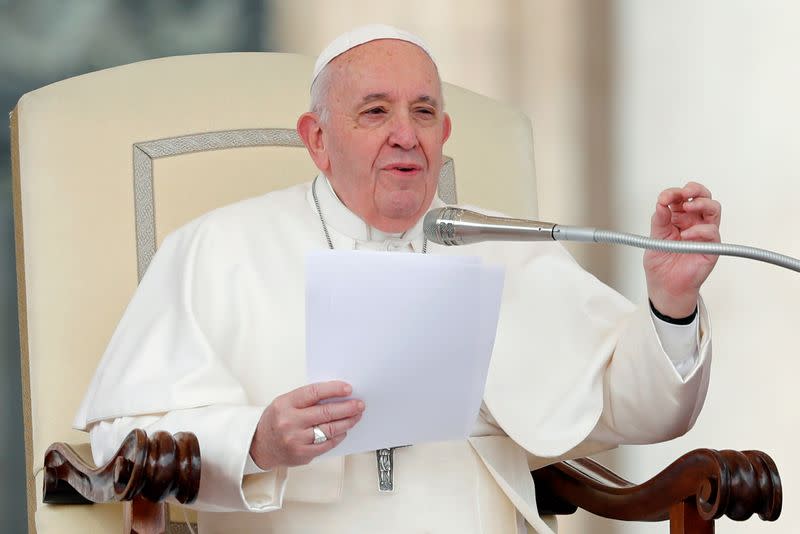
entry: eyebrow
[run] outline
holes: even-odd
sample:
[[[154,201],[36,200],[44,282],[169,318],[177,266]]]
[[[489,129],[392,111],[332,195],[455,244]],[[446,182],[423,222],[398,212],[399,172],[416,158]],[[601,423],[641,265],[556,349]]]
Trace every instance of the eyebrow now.
[[[378,100],[385,100],[389,98],[388,93],[371,93],[362,98],[361,105]],[[423,94],[417,97],[414,102],[422,102],[430,104],[434,107],[438,107],[436,99],[431,96]]]

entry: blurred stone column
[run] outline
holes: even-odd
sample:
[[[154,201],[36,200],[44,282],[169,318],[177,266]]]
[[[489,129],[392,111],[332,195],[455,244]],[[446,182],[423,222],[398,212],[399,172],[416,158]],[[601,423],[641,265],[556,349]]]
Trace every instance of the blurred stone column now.
[[[511,18],[515,29],[509,34],[515,41],[513,48],[516,56],[513,95],[511,101],[528,113],[534,123],[534,138],[541,218],[566,224],[611,227],[613,215],[610,201],[611,149],[610,145],[612,60],[611,39],[612,3],[608,0],[585,2],[578,0],[563,0],[559,2],[544,0],[516,0]],[[579,262],[606,283],[613,283],[613,262],[610,249],[568,244],[569,249]]]

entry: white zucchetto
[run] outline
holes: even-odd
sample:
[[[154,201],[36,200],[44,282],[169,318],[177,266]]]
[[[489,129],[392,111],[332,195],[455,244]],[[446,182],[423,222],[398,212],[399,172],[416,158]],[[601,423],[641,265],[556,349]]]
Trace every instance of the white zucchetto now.
[[[409,32],[384,24],[369,24],[349,31],[342,34],[329,43],[317,58],[314,69],[311,82],[312,85],[322,71],[334,58],[355,47],[371,41],[382,39],[394,39],[409,42],[421,48],[431,59],[435,63],[433,56],[429,48],[421,38]]]

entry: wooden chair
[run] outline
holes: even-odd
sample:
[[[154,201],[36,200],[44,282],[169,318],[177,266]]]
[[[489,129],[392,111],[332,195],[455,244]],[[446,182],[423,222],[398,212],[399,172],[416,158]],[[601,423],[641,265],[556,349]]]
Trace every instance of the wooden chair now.
[[[192,435],[130,435],[115,458],[97,470],[79,457],[87,457],[87,436],[69,427],[106,343],[159,243],[170,230],[215,207],[313,178],[315,171],[293,128],[298,115],[307,108],[312,59],[289,54],[239,53],[162,58],[72,78],[24,95],[11,116],[26,451],[30,533],[113,531],[124,523],[121,506],[55,506],[67,502],[131,502],[125,512],[125,532],[165,531],[168,514],[164,505],[153,505],[170,495],[187,504],[195,497],[201,466],[198,444]],[[770,521],[780,514],[781,485],[773,462],[762,452],[700,451],[689,453],[648,483],[635,487],[586,459],[560,463],[535,471],[541,512],[568,513],[577,505],[599,515],[627,520],[660,520],[670,517],[674,532],[712,532],[715,517],[748,518],[753,512]],[[445,83],[446,105],[456,127],[445,148],[447,158],[440,175],[439,194],[445,202],[461,201],[520,216],[536,216],[537,202],[530,122],[518,111],[463,89]]]

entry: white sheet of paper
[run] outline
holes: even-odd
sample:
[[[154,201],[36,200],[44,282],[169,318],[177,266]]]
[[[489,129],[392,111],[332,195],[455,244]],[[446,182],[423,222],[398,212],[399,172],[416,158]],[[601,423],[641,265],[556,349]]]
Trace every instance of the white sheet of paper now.
[[[307,377],[309,383],[337,379],[353,385],[352,397],[364,400],[366,409],[360,422],[348,432],[347,438],[326,455],[337,456],[395,446],[466,438],[474,426],[481,402],[498,321],[504,275],[502,267],[481,264],[480,258],[362,251],[319,251],[308,255],[306,265],[306,325]]]

